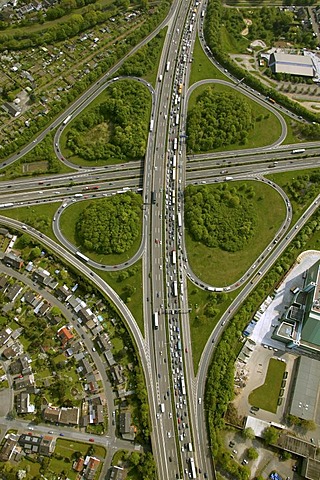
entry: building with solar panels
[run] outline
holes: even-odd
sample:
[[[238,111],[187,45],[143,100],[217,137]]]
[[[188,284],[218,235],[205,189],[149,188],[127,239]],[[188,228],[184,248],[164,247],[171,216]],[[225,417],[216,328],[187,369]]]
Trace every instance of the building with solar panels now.
[[[272,72],[276,74],[281,73],[300,76],[308,77],[313,78],[315,75],[315,68],[311,57],[302,55],[291,54],[281,53],[271,53],[269,60],[269,67],[271,68]]]

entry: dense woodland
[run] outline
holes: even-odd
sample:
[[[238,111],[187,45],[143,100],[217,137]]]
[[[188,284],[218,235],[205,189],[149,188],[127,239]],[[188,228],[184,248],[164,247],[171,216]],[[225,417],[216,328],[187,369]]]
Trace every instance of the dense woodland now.
[[[106,90],[104,101],[92,109],[88,109],[73,122],[67,135],[67,146],[74,154],[88,161],[107,160],[113,158],[124,159],[141,159],[145,154],[148,131],[148,121],[150,101],[150,94],[144,85],[132,80],[124,80],[115,83]]]
[[[98,200],[90,204],[80,215],[76,223],[76,234],[78,238],[85,250],[92,251],[101,254],[119,254],[127,251],[133,244],[140,232],[141,218],[141,196],[129,192],[128,193]]]
[[[199,241],[210,247],[217,247],[230,252],[240,251],[247,243],[254,233],[257,222],[257,216],[251,201],[254,195],[254,191],[252,186],[249,187],[244,184],[239,187],[230,187],[228,184],[224,183],[215,188],[207,186],[204,187],[188,186],[185,192],[185,225],[194,240]]]
[[[196,103],[188,115],[187,130],[188,139],[187,140],[188,149],[193,152],[208,151],[223,146],[234,144],[246,144],[248,133],[253,128],[254,124],[251,107],[246,100],[231,93],[222,93],[215,91],[214,87],[208,87],[205,91],[198,96]]]

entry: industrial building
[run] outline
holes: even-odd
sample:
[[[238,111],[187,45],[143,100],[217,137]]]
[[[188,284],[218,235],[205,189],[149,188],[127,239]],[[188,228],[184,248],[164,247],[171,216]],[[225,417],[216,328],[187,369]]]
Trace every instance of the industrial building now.
[[[271,53],[269,60],[269,66],[274,74],[283,73],[293,75],[309,77],[315,77],[315,68],[311,57],[309,56],[281,53]]]

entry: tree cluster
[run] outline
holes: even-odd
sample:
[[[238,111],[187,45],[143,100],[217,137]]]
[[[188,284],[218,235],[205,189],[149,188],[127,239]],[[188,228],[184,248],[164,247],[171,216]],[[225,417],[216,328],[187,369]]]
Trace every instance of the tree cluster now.
[[[88,161],[105,160],[115,157],[122,159],[139,159],[144,156],[146,147],[148,127],[148,114],[150,102],[150,95],[144,86],[137,82],[128,80],[124,80],[117,83],[106,91],[106,98],[104,102],[79,116],[73,123],[67,135],[67,147],[75,154]],[[106,135],[91,141],[92,133],[98,126],[104,124]]]
[[[153,70],[155,65],[157,64],[159,52],[162,46],[162,40],[165,33],[163,29],[160,33],[149,42],[141,48],[125,62],[119,70],[119,75],[135,76],[140,77],[146,76],[150,72]]]
[[[188,186],[185,192],[185,224],[190,234],[195,241],[199,241],[210,247],[218,247],[226,251],[233,252],[242,250],[254,233],[257,222],[257,217],[253,206],[251,200],[254,194],[253,188],[243,185],[238,188],[234,187],[229,187],[226,183],[214,188],[208,186],[202,187],[192,186]]]
[[[319,191],[320,181],[320,174],[318,170],[303,175],[299,175],[295,178],[288,182],[284,186],[286,192],[290,198],[298,203],[298,204],[303,205],[307,203],[317,195]]]
[[[90,204],[86,209],[82,211],[76,223],[76,234],[82,246],[87,250],[96,252],[100,254],[119,254],[128,250],[139,235],[141,222],[141,197],[130,192],[129,193],[98,200]]]
[[[230,93],[220,93],[215,91],[213,87],[208,87],[203,93],[198,96],[196,103],[188,115],[187,132],[188,137],[187,142],[188,149],[194,152],[209,151],[219,147],[234,144],[245,144],[247,140],[248,134],[254,125],[251,107],[245,99]]]

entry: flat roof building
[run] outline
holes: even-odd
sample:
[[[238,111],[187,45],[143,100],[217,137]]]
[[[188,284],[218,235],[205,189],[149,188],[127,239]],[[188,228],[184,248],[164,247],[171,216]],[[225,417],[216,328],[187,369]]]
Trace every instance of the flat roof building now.
[[[320,388],[319,361],[306,357],[299,357],[297,360],[297,373],[293,393],[290,409],[290,414],[300,418],[318,423],[319,419],[317,418],[318,400]]]
[[[314,77],[315,73],[315,69],[311,57],[302,55],[291,54],[281,53],[271,53],[269,61],[269,66],[274,74],[280,73],[284,73],[294,75],[310,77]]]

